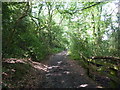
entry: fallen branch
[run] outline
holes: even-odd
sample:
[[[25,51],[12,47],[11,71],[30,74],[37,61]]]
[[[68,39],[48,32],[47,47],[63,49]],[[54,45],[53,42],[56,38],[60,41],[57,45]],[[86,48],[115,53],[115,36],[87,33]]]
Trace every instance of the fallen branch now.
[[[106,56],[92,56],[94,57],[90,57],[90,59],[107,59],[116,60],[120,60],[120,58],[118,57]]]

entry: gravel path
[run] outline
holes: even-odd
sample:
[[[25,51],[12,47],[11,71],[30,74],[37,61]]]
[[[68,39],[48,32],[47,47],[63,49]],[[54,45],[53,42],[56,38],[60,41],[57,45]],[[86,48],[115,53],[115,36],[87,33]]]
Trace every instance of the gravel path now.
[[[80,65],[79,66],[77,62],[72,60],[68,60],[66,51],[64,51],[55,55],[51,56],[49,60],[47,60],[46,65],[48,66],[47,68],[47,72],[45,74],[45,79],[42,86],[44,88],[79,88],[83,87],[90,88],[101,88],[101,86],[97,85],[94,81],[87,76],[85,71]]]

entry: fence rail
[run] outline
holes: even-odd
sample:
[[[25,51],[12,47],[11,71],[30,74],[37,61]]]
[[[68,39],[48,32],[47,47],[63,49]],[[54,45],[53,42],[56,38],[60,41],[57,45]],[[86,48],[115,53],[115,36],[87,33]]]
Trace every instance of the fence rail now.
[[[120,84],[120,77],[119,79],[120,75],[120,58],[118,57],[104,56],[95,56],[93,57],[89,57],[91,58],[87,59],[87,68],[89,69],[89,73],[91,73],[95,72],[100,75],[103,75],[109,78],[113,81],[119,84]]]

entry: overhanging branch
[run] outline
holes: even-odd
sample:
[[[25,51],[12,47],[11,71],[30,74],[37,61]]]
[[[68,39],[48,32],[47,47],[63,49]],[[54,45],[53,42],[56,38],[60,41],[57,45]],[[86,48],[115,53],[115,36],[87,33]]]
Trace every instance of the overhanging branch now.
[[[98,2],[94,4],[89,6],[82,9],[80,10],[83,11],[84,10],[92,7],[100,4],[104,2]]]

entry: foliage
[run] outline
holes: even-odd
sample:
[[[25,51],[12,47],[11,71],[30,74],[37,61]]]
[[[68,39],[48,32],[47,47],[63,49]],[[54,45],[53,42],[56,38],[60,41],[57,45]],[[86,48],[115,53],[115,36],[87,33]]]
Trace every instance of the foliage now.
[[[19,17],[21,13],[26,11],[23,10],[27,8],[24,8],[27,6],[26,3],[3,3],[3,40],[3,57],[6,58],[15,57],[19,58],[24,57],[30,57],[34,60],[36,60],[38,61],[42,59],[48,54],[50,53],[51,49],[58,48],[59,51],[59,48],[64,48],[64,44],[62,42],[63,36],[62,38],[63,31],[62,31],[63,29],[57,25],[56,24],[52,19],[52,17],[50,21],[45,18],[42,19],[41,17],[45,16],[39,12],[38,15],[38,19],[36,15],[35,17],[32,12],[28,12],[28,16],[27,14],[24,18],[20,18],[19,22],[16,22],[17,19],[18,21],[18,17],[15,17],[18,15]],[[50,7],[48,6],[50,5],[47,3],[43,4],[40,4],[41,7],[45,5],[47,6],[45,7]],[[48,19],[49,19],[52,14],[51,13],[48,17]],[[32,8],[32,6],[29,6],[29,8]],[[40,9],[42,13],[42,8],[40,8]],[[45,20],[49,21],[46,23]],[[19,8],[22,8],[20,11]],[[49,11],[48,12],[49,14]]]
[[[27,2],[5,2],[2,4],[3,18],[2,23],[3,27],[2,34],[2,43],[3,47],[2,48],[2,52],[3,58],[30,58],[35,61],[39,61],[46,57],[48,54],[60,52],[60,51],[68,49],[69,55],[70,55],[72,59],[80,60],[83,64],[87,65],[87,62],[89,62],[89,57],[96,56],[107,56],[120,57],[120,36],[119,38],[120,31],[118,25],[118,20],[114,18],[119,18],[119,14],[115,12],[116,9],[107,10],[108,5],[114,4],[115,7],[116,5],[112,2],[31,2],[33,3]],[[94,61],[94,63],[99,64],[109,63],[106,67],[108,68],[110,64],[111,65],[117,67],[113,62],[105,61],[98,62],[100,61]],[[101,71],[105,71],[103,70],[107,68],[103,68],[99,68],[98,72]],[[113,72],[113,76],[115,75]]]

